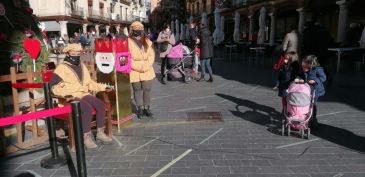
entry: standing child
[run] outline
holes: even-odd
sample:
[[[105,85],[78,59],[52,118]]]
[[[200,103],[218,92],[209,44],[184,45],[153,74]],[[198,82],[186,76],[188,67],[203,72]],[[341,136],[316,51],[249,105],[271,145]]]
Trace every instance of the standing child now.
[[[293,82],[298,75],[299,75],[300,69],[299,63],[298,60],[298,56],[296,52],[289,52],[284,55],[284,63],[280,66],[279,70],[278,79],[278,97],[279,95],[282,99],[282,101],[283,109],[286,104],[286,98],[287,94],[286,91],[288,88],[291,82]]]
[[[317,109],[317,104],[316,106],[319,97],[324,95],[325,93],[324,83],[326,80],[326,76],[323,69],[320,65],[315,55],[310,55],[305,57],[302,61],[302,69],[301,78],[295,79],[295,82],[302,83],[307,83],[311,86],[312,90],[312,94],[314,90],[315,91],[315,95],[313,99],[313,111],[312,118],[310,122],[309,126],[313,128],[317,128],[318,122],[317,117],[316,119]]]

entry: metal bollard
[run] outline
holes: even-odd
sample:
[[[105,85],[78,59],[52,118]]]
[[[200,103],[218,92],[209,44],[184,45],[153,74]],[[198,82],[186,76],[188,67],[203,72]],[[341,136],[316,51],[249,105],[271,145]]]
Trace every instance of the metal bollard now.
[[[72,117],[75,140],[76,152],[77,161],[77,165],[78,177],[87,177],[86,159],[85,156],[84,142],[82,126],[81,116],[80,103],[79,101],[74,101],[71,103],[72,109]]]
[[[48,133],[51,152],[51,156],[48,156],[41,160],[41,167],[48,169],[54,169],[64,165],[67,163],[66,159],[63,155],[59,155],[58,150],[56,135],[55,126],[55,122],[53,117],[48,117],[47,120]],[[44,83],[43,85],[46,102],[45,105],[45,109],[51,109],[53,108],[52,103],[52,99],[51,99],[49,83]]]

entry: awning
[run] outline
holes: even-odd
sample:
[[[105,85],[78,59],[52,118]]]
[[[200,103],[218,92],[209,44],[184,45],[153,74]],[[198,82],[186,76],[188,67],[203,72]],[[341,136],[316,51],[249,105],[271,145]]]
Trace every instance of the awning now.
[[[44,23],[45,30],[48,31],[60,31],[60,24],[55,21],[45,21],[43,22],[39,22],[43,25]]]

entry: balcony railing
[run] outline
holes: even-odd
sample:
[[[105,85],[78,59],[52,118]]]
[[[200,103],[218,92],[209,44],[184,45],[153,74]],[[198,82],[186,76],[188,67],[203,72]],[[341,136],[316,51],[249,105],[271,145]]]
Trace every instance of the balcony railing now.
[[[85,17],[84,16],[84,9],[80,7],[76,7],[75,9],[71,10],[71,16]]]

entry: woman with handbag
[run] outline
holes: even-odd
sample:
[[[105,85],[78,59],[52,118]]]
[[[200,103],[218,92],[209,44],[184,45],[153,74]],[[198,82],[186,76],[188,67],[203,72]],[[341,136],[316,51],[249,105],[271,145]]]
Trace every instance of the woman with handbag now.
[[[170,27],[167,23],[159,34],[157,39],[158,47],[160,53],[161,63],[161,77],[162,75],[161,82],[162,84],[166,84],[165,77],[166,77],[165,73],[167,58],[166,58],[168,53],[169,53],[173,45],[175,45],[176,41],[175,40],[174,34],[171,32]]]

